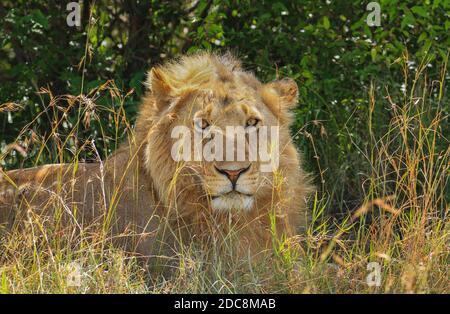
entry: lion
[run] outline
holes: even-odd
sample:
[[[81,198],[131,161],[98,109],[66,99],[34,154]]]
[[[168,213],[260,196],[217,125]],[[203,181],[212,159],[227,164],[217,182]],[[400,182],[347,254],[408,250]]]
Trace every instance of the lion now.
[[[263,84],[250,72],[244,70],[239,60],[230,54],[217,54],[202,52],[151,68],[145,83],[147,90],[142,102],[136,123],[134,135],[119,146],[118,150],[102,162],[90,163],[55,164],[0,173],[0,224],[10,227],[31,212],[51,216],[58,209],[62,214],[64,223],[73,223],[83,229],[96,224],[109,227],[112,234],[129,234],[125,244],[127,249],[143,257],[155,255],[163,243],[172,251],[180,243],[188,243],[194,239],[201,242],[227,238],[231,232],[236,236],[236,251],[254,254],[270,249],[275,237],[289,238],[304,229],[308,220],[307,199],[313,190],[308,174],[302,169],[301,158],[292,140],[289,127],[292,120],[290,112],[298,103],[298,87],[294,80],[286,78]],[[272,171],[261,171],[261,158],[250,160],[246,151],[242,160],[174,160],[173,145],[180,139],[172,137],[174,128],[182,126],[196,136],[209,128],[241,127],[246,131],[257,132],[264,127],[277,127],[278,167]],[[208,138],[203,138],[201,143],[208,142]],[[248,145],[248,133],[244,138]]]

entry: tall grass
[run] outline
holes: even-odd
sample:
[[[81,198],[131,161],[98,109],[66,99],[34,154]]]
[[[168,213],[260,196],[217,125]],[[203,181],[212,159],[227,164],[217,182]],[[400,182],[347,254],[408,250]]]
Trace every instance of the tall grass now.
[[[404,65],[405,91],[391,91],[389,86],[371,86],[367,98],[370,104],[367,114],[367,130],[361,130],[369,135],[369,143],[361,145],[351,140],[354,151],[360,151],[365,168],[361,170],[364,194],[357,209],[339,217],[329,215],[330,207],[337,206],[327,193],[317,193],[310,202],[311,222],[306,232],[288,239],[274,239],[272,257],[268,260],[253,262],[234,258],[232,245],[225,251],[210,246],[209,252],[194,243],[187,244],[179,249],[177,262],[169,276],[157,270],[149,273],[130,255],[111,245],[106,232],[86,230],[73,233],[73,228],[63,228],[49,218],[29,211],[26,225],[3,232],[0,244],[0,293],[96,293],[175,292],[218,293],[254,292],[267,293],[279,292],[296,293],[448,293],[450,289],[448,264],[449,254],[450,140],[444,131],[448,129],[448,100],[444,94],[447,64],[443,65],[440,78],[433,80],[426,75],[427,64],[423,61],[413,73],[409,73],[407,55],[400,61]],[[85,156],[99,156],[91,140],[80,142],[77,135],[80,126],[106,119],[105,128],[111,129],[98,135],[107,154],[125,134],[132,136],[132,123],[127,120],[123,107],[126,96],[111,81],[83,95],[54,97],[49,90],[42,91],[49,95],[49,106],[41,115],[50,115],[54,129],[45,137],[32,133],[32,123],[26,126],[16,141],[5,149],[0,159],[7,161],[28,150],[37,163],[52,161],[77,163]],[[381,273],[380,286],[369,286],[366,279],[372,270],[366,268],[370,262],[377,262]],[[106,92],[117,105],[108,108],[96,105],[96,96]],[[381,125],[376,125],[377,112],[387,112],[390,118]],[[72,123],[66,119],[70,110],[78,110],[78,120]],[[67,124],[67,134],[58,134],[58,125]],[[0,110],[17,110],[13,104],[4,104]],[[305,139],[313,144],[315,139]]]

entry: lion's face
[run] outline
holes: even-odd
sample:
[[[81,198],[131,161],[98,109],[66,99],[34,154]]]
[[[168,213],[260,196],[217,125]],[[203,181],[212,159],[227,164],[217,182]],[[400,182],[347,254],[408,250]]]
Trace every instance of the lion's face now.
[[[197,148],[202,151],[201,160],[185,160],[185,167],[192,170],[199,179],[210,205],[213,210],[219,211],[242,210],[246,211],[252,209],[258,193],[263,193],[263,186],[268,180],[269,174],[261,172],[259,155],[254,158],[250,158],[249,153],[250,142],[258,140],[251,136],[256,135],[267,125],[277,125],[275,116],[260,108],[264,107],[261,99],[255,90],[234,86],[224,89],[222,95],[211,90],[194,92],[178,114],[179,114],[184,126],[188,127],[193,140],[196,136],[203,139]],[[238,157],[238,142],[237,133],[231,133],[227,134],[227,130],[241,132],[243,146],[242,155]],[[221,150],[220,156],[208,156],[209,152],[214,153]],[[196,145],[191,145],[193,157],[195,153]],[[216,137],[222,137],[219,141]]]
[[[174,165],[171,171],[172,181],[168,185],[173,185],[174,178],[178,191],[184,191],[199,201],[206,200],[208,207],[215,211],[251,211],[260,198],[270,195],[273,185],[273,172],[264,170],[260,165],[270,163],[267,159],[267,154],[273,153],[273,140],[281,147],[289,141],[289,134],[284,123],[283,109],[279,107],[283,100],[279,93],[283,92],[282,88],[287,89],[286,85],[262,84],[246,72],[230,69],[222,64],[216,64],[217,60],[213,60],[203,67],[211,67],[205,78],[194,84],[188,80],[183,87],[181,77],[168,77],[171,71],[153,70],[150,76],[152,90],[161,109],[159,121],[164,127],[164,133],[155,132],[154,137],[171,136],[170,142],[171,160],[165,162],[164,168],[169,163]],[[273,137],[271,126],[280,128],[279,139]],[[174,158],[174,151],[180,155],[189,151],[183,160]],[[149,148],[149,163],[153,159],[156,149]],[[260,144],[262,131],[266,136],[266,141]],[[163,166],[162,162],[160,167],[155,167],[153,171],[159,172]],[[179,137],[179,133],[173,131],[183,129],[183,136]],[[260,148],[265,145],[266,152],[261,153]],[[198,69],[197,77],[204,74]],[[182,149],[175,145],[181,141]],[[191,78],[193,74],[181,73]],[[152,142],[159,143],[156,137]],[[255,150],[251,152],[252,143]],[[297,90],[294,82],[295,88],[295,98]],[[186,144],[186,137],[190,138]]]

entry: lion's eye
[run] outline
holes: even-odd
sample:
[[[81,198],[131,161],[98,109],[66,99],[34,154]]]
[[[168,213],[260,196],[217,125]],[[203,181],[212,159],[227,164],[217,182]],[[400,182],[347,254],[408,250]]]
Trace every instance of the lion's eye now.
[[[255,118],[251,118],[249,119],[248,119],[246,123],[246,127],[253,127],[257,126],[260,121],[259,119]]]
[[[196,118],[194,121],[195,127],[200,130],[204,130],[210,126],[209,122],[205,119],[201,118]]]

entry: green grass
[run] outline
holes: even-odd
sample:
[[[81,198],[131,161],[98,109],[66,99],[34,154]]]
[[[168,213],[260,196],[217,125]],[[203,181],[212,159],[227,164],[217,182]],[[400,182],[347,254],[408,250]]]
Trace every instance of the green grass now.
[[[358,131],[367,137],[367,141],[356,140],[352,132],[345,133],[345,125],[340,131],[347,140],[343,150],[358,153],[359,162],[353,172],[360,176],[361,185],[353,188],[362,192],[353,211],[348,211],[340,196],[335,193],[340,187],[320,183],[323,176],[335,179],[335,184],[346,185],[339,169],[329,168],[323,161],[334,157],[315,152],[319,158],[306,160],[307,164],[317,166],[325,173],[313,173],[319,188],[310,203],[311,221],[307,232],[288,239],[274,239],[271,258],[263,261],[235,260],[232,248],[223,253],[207,252],[194,244],[181,248],[170,276],[154,268],[149,274],[132,256],[112,246],[104,232],[85,230],[79,233],[70,232],[71,228],[62,231],[45,217],[30,213],[24,228],[15,228],[8,234],[4,233],[0,245],[0,293],[234,293],[376,293],[449,293],[449,208],[450,144],[448,136],[448,100],[444,93],[447,64],[443,64],[441,76],[437,79],[427,78],[425,61],[414,73],[409,73],[404,59],[406,92],[390,91],[388,86],[370,86],[368,94],[369,110],[365,113],[366,129]],[[17,164],[17,160],[25,158],[24,146],[32,153],[26,158],[37,164],[50,160],[77,163],[91,146],[89,140],[82,142],[78,133],[80,124],[99,123],[104,131],[99,136],[108,154],[124,136],[132,134],[131,123],[125,115],[123,107],[127,95],[123,95],[111,81],[86,93],[86,97],[76,96],[54,96],[47,90],[51,104],[38,117],[52,113],[54,129],[46,136],[32,133],[32,122],[24,128],[16,142],[6,148],[0,158],[7,164]],[[378,262],[381,268],[381,286],[369,286],[365,280],[371,271],[366,268],[369,262]],[[94,105],[97,93],[108,93],[116,105],[108,108]],[[69,123],[67,134],[57,134],[56,127],[69,122],[63,112],[78,111],[77,120]],[[312,150],[315,142],[325,140],[308,136],[302,138]],[[79,266],[80,285],[74,285],[73,274]],[[0,111],[16,109],[12,104],[0,106]],[[341,193],[354,195],[353,191],[341,189]]]

